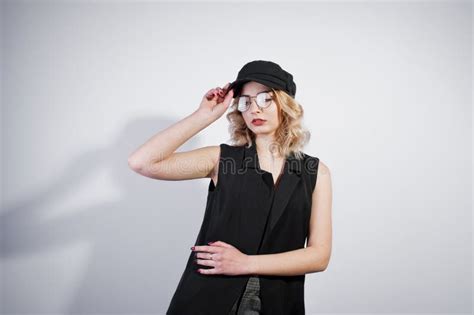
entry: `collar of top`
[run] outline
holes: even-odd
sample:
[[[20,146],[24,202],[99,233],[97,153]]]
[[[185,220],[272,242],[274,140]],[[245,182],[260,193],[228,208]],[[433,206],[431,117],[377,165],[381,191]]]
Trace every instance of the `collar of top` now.
[[[256,143],[254,142],[250,147],[244,146],[244,152],[242,162],[242,168],[251,168],[256,170],[261,173],[265,173],[266,171],[261,169],[258,156]],[[301,177],[302,167],[302,160],[298,159],[292,151],[286,159],[285,159],[283,172],[285,173],[287,172],[291,174],[295,174]]]

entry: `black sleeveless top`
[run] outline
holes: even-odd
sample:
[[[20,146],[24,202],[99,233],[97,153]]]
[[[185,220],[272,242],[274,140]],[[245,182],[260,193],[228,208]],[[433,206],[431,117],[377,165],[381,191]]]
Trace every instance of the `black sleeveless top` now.
[[[297,159],[292,153],[285,161],[282,173],[275,186],[272,173],[260,169],[255,143],[249,148],[245,146],[232,146],[222,143],[220,147],[221,151],[219,162],[217,186],[211,179],[208,188],[206,207],[202,224],[194,245],[206,245],[211,241],[223,241],[236,247],[243,253],[250,255],[279,253],[303,248],[308,235],[312,201],[312,194],[315,187],[319,162],[319,158],[304,154],[304,159]],[[228,314],[244,289],[251,275],[232,276],[199,274],[196,269],[214,268],[193,263],[195,253],[191,251],[185,268],[168,308],[166,315],[219,315]],[[305,314],[304,295],[304,287],[305,275],[289,276],[275,276],[259,275],[262,314],[269,315]]]

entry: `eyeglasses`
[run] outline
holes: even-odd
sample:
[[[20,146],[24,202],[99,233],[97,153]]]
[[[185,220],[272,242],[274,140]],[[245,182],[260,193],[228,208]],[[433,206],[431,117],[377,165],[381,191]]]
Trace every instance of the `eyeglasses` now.
[[[243,95],[238,97],[238,103],[237,109],[241,112],[245,112],[250,107],[252,98],[256,98],[256,102],[257,106],[261,109],[269,107],[271,104],[273,99],[271,93],[270,95],[271,90],[267,90],[259,93],[255,96],[253,96]]]

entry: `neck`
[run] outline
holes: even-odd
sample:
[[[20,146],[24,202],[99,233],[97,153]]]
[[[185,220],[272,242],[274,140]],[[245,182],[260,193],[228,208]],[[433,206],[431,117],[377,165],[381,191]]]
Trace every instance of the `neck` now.
[[[266,156],[268,156],[268,155],[273,158],[278,158],[280,157],[279,153],[277,149],[277,145],[278,145],[275,140],[273,135],[261,134],[257,135],[255,140],[257,148],[259,152],[260,153]]]

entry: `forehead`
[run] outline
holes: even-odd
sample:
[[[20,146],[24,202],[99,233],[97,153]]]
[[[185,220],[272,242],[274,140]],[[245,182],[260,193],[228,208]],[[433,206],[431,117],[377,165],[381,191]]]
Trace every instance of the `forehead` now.
[[[250,82],[246,82],[242,87],[241,94],[252,95],[254,95],[260,92],[265,91],[271,89],[268,87],[258,82],[252,81],[248,81]]]

